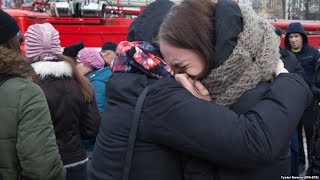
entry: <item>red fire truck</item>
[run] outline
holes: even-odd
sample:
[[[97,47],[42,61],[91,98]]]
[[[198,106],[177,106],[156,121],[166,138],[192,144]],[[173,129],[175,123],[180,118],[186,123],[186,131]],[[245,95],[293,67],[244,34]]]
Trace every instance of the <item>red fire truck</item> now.
[[[146,0],[144,2],[135,0],[135,1],[129,0],[125,2],[120,0],[95,2],[79,1],[69,1],[52,2],[41,0],[40,1],[36,0],[32,5],[33,6],[7,9],[3,9],[17,20],[23,35],[30,24],[49,22],[60,32],[61,45],[64,47],[76,42],[83,40],[86,47],[100,47],[103,42],[110,41],[119,42],[126,39],[126,35],[130,24],[133,20],[142,10],[148,4]]]
[[[50,22],[60,33],[61,45],[64,47],[76,42],[83,40],[86,47],[92,47],[99,48],[103,42],[110,41],[119,42],[126,39],[127,32],[130,24],[139,13],[143,11],[144,7],[155,0],[107,0],[103,1],[97,0],[61,0],[53,2],[49,0],[34,0],[30,6],[10,9],[5,9],[5,11],[12,15],[17,21],[21,29],[21,33],[25,33],[29,25],[36,23]],[[307,32],[310,44],[320,50],[320,21],[300,21]],[[282,29],[284,33],[287,28],[289,23],[294,21],[286,21],[272,20],[271,23],[276,26]],[[170,0],[176,3],[182,0]]]

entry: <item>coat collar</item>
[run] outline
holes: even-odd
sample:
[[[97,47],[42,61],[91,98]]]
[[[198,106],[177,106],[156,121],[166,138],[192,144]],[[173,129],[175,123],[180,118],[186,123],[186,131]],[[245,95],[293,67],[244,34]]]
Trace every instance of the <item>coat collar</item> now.
[[[72,69],[70,65],[66,62],[62,61],[55,62],[43,61],[39,61],[41,62],[32,63],[32,67],[33,67],[35,71],[40,77],[42,79],[46,76],[62,77],[64,76],[71,77],[72,75]]]

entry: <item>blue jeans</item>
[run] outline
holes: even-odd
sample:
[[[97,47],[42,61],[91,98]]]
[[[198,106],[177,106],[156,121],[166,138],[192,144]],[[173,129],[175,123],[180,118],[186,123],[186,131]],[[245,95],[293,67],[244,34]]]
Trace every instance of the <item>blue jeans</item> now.
[[[89,168],[92,160],[92,156],[95,142],[95,140],[91,140],[85,139],[87,140],[83,140],[82,142],[89,160],[88,159],[87,170],[89,173]]]

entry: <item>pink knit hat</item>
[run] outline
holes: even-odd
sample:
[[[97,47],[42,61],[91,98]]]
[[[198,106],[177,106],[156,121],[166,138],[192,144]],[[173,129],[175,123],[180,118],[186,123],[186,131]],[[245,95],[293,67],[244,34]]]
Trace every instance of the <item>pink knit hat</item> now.
[[[100,69],[104,67],[105,63],[105,62],[100,53],[93,49],[85,48],[81,50],[80,50],[77,56],[80,61],[87,67],[91,69]]]
[[[61,49],[59,36],[59,32],[49,23],[46,23],[42,24],[36,24],[29,26],[26,33],[25,34],[25,42],[26,56],[27,58],[34,57],[38,56],[44,53],[61,54]]]

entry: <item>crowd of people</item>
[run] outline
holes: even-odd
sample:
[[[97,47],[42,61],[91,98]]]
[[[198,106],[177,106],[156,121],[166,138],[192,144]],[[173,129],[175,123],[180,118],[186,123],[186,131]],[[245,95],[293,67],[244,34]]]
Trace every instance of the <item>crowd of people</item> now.
[[[307,175],[320,177],[320,78],[319,51],[308,44],[307,34],[299,22],[291,23],[285,33],[283,48],[278,45],[284,32],[257,15],[251,8],[237,3],[233,0],[221,0],[217,2],[210,0],[183,0],[179,5],[167,0],[157,0],[145,8],[129,27],[127,40],[117,44],[111,41],[103,43],[100,51],[85,46],[85,42],[81,41],[62,48],[58,31],[49,23],[30,25],[24,36],[25,56],[20,52],[19,29],[16,21],[4,11],[0,10],[0,150],[0,180],[17,180],[21,179],[40,180],[142,180],[205,180],[209,179],[224,180],[261,180],[279,179],[283,176],[297,176],[308,167]],[[307,140],[308,154],[305,158],[303,143],[303,132]]]

